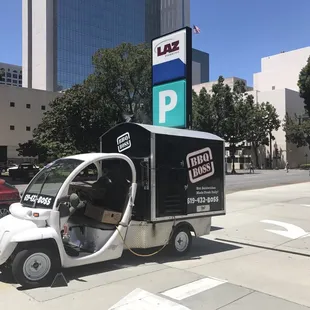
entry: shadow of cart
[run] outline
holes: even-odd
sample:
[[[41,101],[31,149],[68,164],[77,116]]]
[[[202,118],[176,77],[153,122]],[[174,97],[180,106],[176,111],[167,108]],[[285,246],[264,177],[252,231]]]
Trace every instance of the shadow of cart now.
[[[188,254],[181,257],[176,257],[170,254],[168,248],[164,249],[156,255],[148,257],[142,257],[136,256],[127,250],[125,250],[122,257],[116,260],[108,261],[100,263],[67,269],[63,270],[63,273],[68,283],[71,281],[87,282],[88,281],[82,278],[89,276],[131,267],[134,267],[148,263],[163,264],[172,262],[192,260],[198,260],[202,258],[202,256],[216,254],[236,250],[241,248],[241,246],[232,245],[223,242],[210,240],[203,238],[193,238],[193,242],[191,251]],[[10,272],[5,272],[0,274],[0,282],[11,284],[16,284]],[[148,250],[136,249],[134,251],[140,254],[145,255],[155,252],[159,248],[146,249]],[[18,287],[18,291],[23,289]],[[217,230],[221,228],[213,228]]]

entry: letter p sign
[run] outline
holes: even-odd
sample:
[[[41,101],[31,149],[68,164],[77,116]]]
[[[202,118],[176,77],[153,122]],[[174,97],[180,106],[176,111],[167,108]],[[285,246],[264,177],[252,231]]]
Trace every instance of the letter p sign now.
[[[166,122],[166,113],[171,111],[176,108],[177,104],[177,93],[173,90],[164,90],[159,92],[159,123],[161,124],[165,124]],[[167,101],[170,101],[168,104]]]
[[[186,127],[186,84],[185,80],[179,81],[153,87],[153,125],[169,127],[179,127],[183,128]]]

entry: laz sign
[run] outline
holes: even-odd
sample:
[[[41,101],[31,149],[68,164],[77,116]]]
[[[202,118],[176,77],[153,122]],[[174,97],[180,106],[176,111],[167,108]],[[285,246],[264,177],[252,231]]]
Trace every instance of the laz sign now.
[[[157,47],[157,55],[160,56],[166,55],[167,53],[171,53],[176,52],[180,50],[179,43],[180,45],[180,41],[179,40],[173,41],[175,42],[165,44],[162,48],[162,46]]]
[[[186,42],[187,34],[186,29],[182,29],[175,32],[153,40],[152,43],[152,74],[153,86],[158,85],[163,83],[167,83],[173,80],[186,79],[186,75],[187,73],[186,69],[187,61],[187,47]]]

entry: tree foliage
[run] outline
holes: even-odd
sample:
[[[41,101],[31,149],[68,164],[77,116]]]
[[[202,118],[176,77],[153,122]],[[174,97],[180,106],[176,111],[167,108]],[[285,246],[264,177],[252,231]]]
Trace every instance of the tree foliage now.
[[[152,95],[152,85],[151,50],[147,44],[133,45],[128,43],[124,43],[113,49],[100,49],[93,57],[93,63],[95,68],[94,73],[90,75],[86,82],[88,86],[117,107],[120,112],[131,116],[132,120],[142,123],[150,123]]]
[[[300,97],[304,99],[305,109],[310,117],[310,58],[309,56],[307,63],[303,69],[301,71],[299,75],[298,85],[300,94]]]
[[[242,146],[245,141],[250,142],[254,149],[256,157],[256,163],[258,166],[258,161],[257,150],[260,145],[268,145],[269,141],[269,134],[273,139],[272,132],[279,129],[280,125],[280,121],[275,108],[269,103],[255,104],[253,96],[248,94],[246,91],[245,83],[242,81],[237,81],[232,89],[227,85],[224,84],[224,78],[220,76],[217,83],[213,85],[212,89],[210,93],[203,87],[197,95],[193,90],[193,125],[194,129],[211,132],[220,136],[228,143],[233,167],[232,172],[234,172],[234,166],[235,154],[238,146]]]
[[[211,132],[223,138],[229,144],[229,148],[233,164],[233,173],[234,171],[234,167],[235,153],[237,149],[237,145],[245,140],[248,128],[248,123],[249,105],[253,104],[253,97],[245,93],[245,86],[243,82],[237,82],[233,90],[228,85],[224,84],[224,79],[221,75],[216,83],[212,87],[211,94],[208,94],[205,88],[202,89],[198,95],[193,92],[193,129]]]
[[[301,147],[308,146],[310,149],[310,120],[306,119],[302,120],[301,118],[296,115],[294,117],[290,117],[287,113],[285,119],[283,126],[283,128],[286,134],[286,138],[289,143],[295,144],[298,148]]]
[[[263,103],[257,103],[251,107],[251,111],[248,134],[246,140],[251,143],[255,154],[256,166],[259,166],[258,159],[258,147],[265,145],[271,145],[271,141],[275,139],[272,133],[280,128],[281,122],[274,106],[272,106],[269,102]]]
[[[130,44],[123,44],[115,48],[99,50],[93,57],[94,71],[81,85],[76,85],[66,91],[60,96],[51,102],[49,111],[45,113],[41,124],[35,129],[33,134],[34,140],[21,145],[18,150],[21,155],[30,152],[35,155],[34,147],[49,158],[55,158],[77,153],[99,151],[99,137],[110,128],[121,122],[126,118],[127,121],[145,122],[149,121],[152,96],[151,73],[151,52],[148,46],[144,45],[135,46]]]

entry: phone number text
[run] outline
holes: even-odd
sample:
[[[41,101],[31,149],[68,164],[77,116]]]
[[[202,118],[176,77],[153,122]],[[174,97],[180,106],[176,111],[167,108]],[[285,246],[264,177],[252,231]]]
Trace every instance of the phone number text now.
[[[203,197],[191,198],[187,198],[187,204],[205,203],[219,202],[219,196],[210,196],[212,197],[208,196],[210,197]]]

